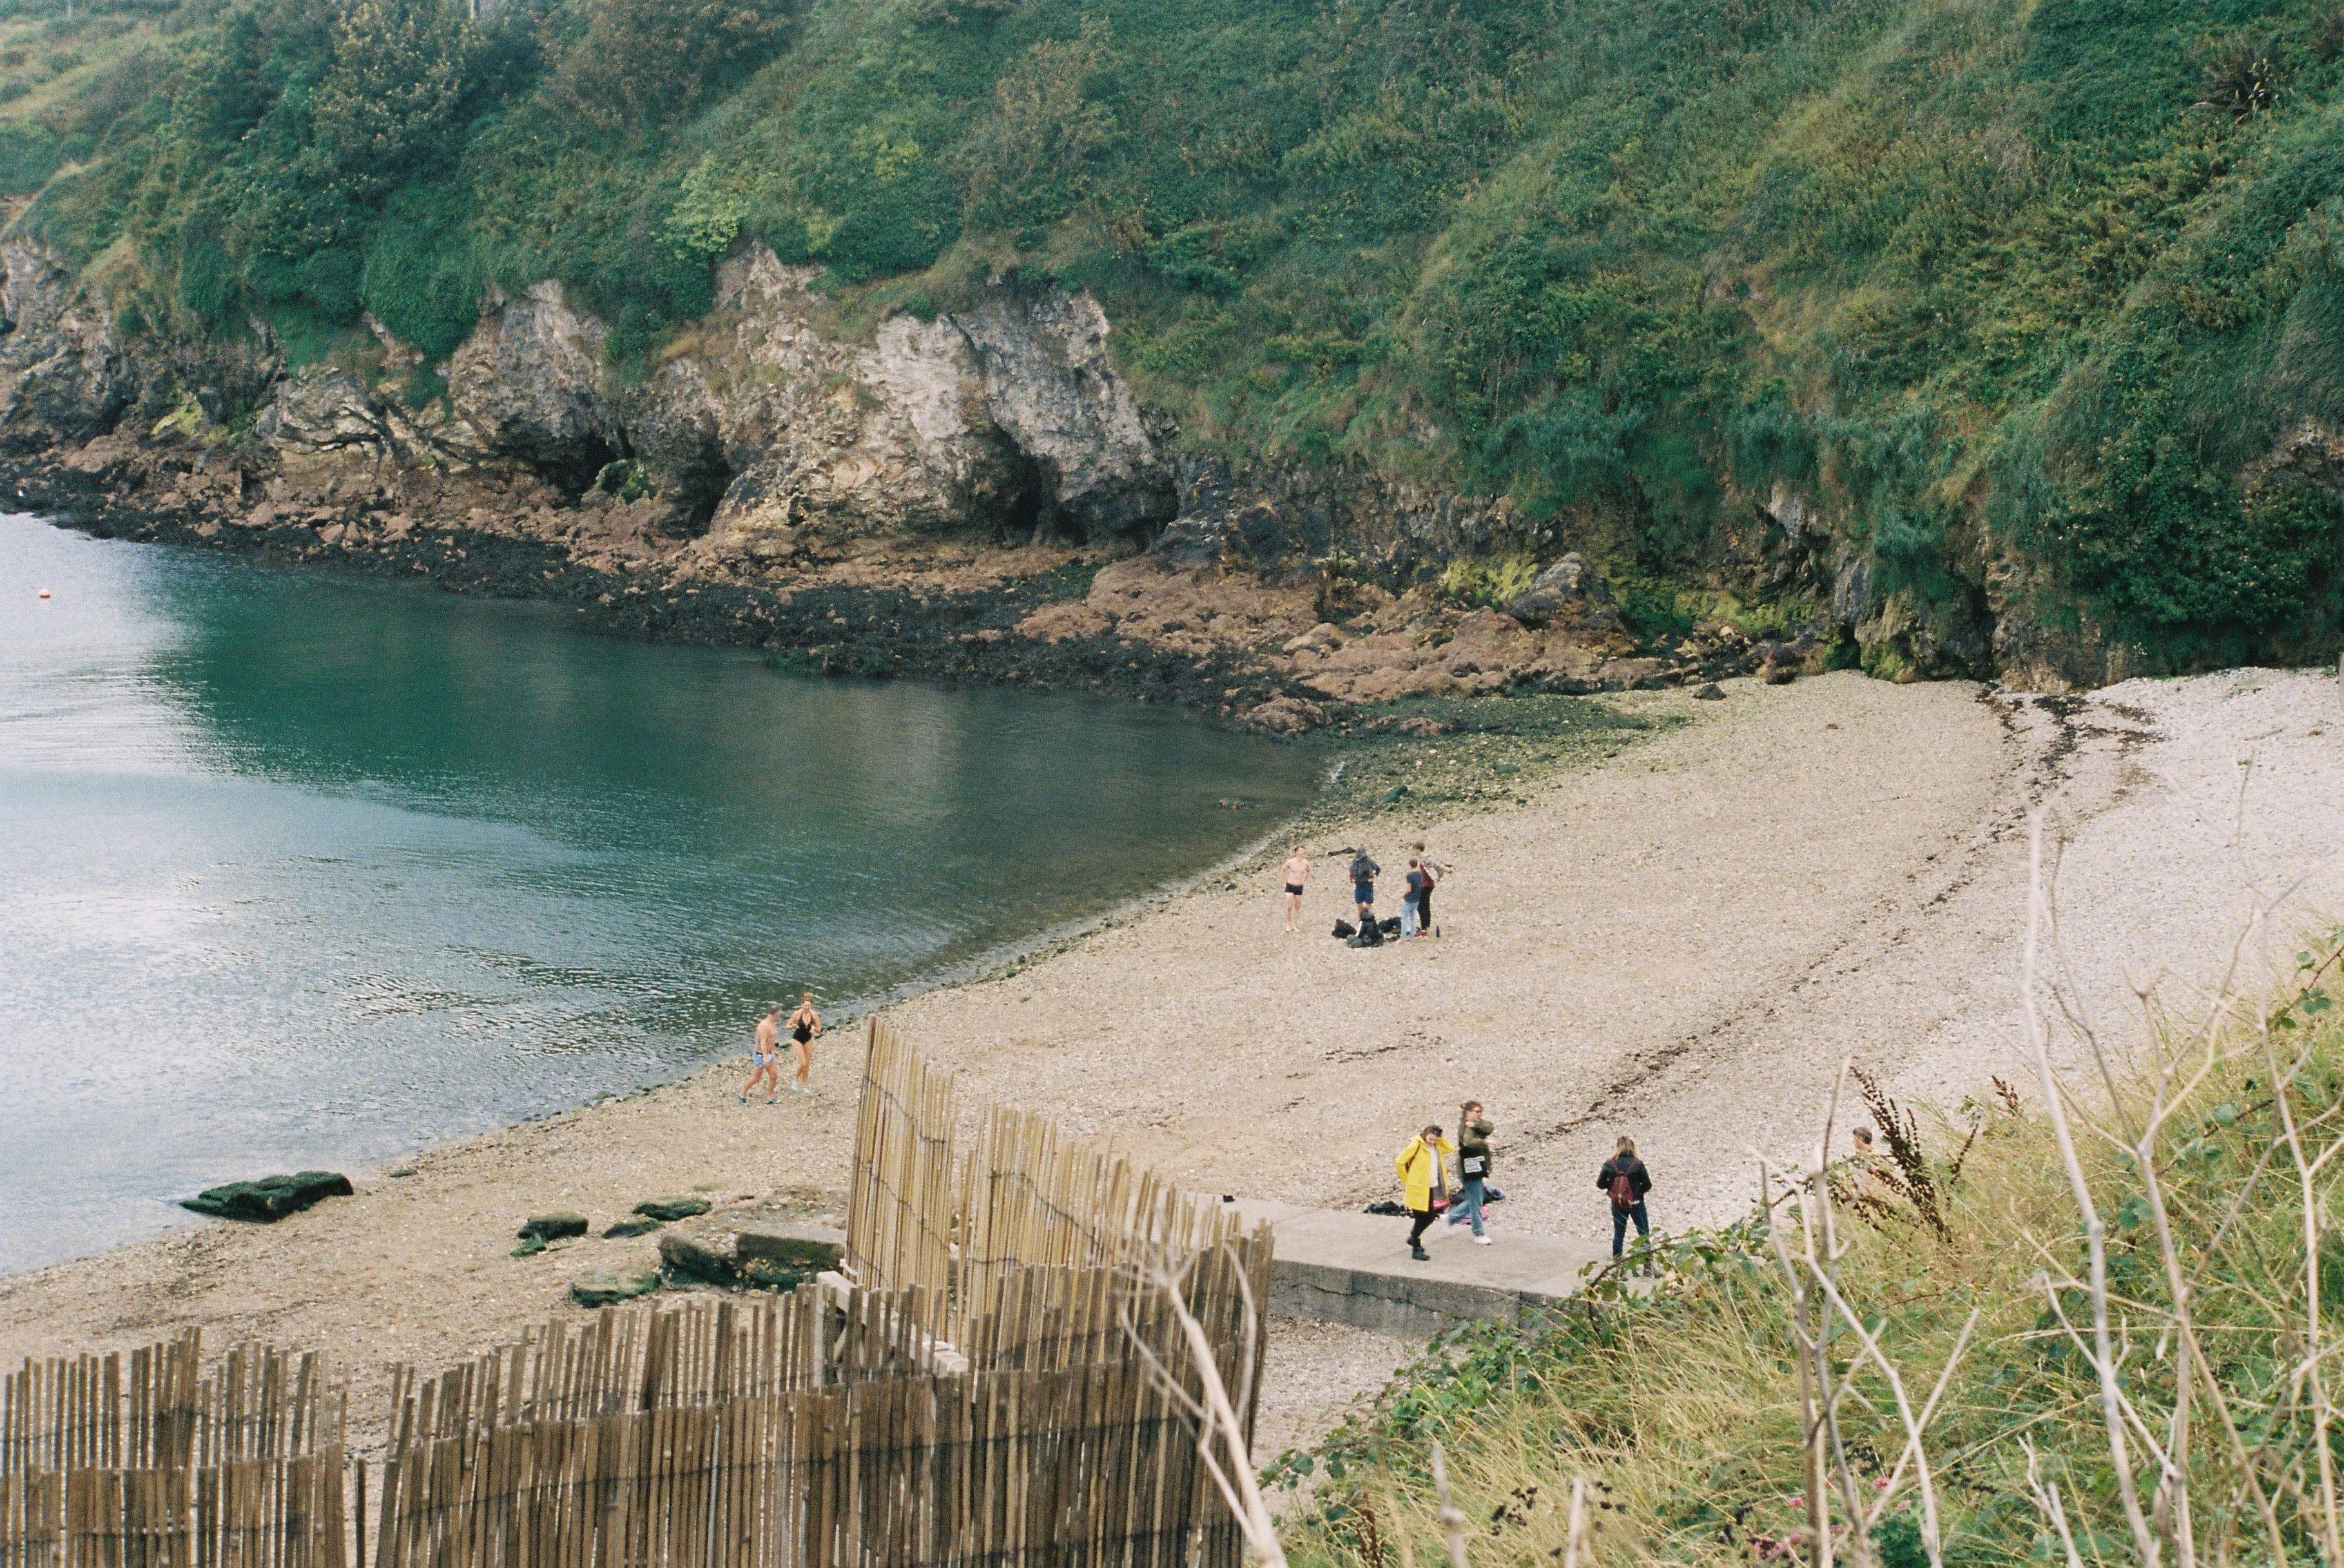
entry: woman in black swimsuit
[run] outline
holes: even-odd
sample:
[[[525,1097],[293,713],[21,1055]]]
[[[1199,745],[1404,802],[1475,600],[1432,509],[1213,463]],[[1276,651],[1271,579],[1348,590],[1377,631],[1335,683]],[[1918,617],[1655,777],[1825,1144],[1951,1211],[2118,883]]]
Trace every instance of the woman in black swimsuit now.
[[[822,1032],[823,1026],[809,992],[803,992],[800,1003],[789,1020],[789,1027],[797,1065],[793,1088],[802,1094],[811,1094],[810,1077],[813,1058],[812,1040]]]

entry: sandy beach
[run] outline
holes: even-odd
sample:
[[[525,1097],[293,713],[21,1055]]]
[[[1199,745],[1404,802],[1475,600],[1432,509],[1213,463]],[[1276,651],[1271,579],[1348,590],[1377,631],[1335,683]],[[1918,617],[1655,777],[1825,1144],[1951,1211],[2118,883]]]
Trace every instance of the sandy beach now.
[[[1276,857],[1103,928],[1008,975],[920,995],[891,1011],[899,1028],[965,1080],[965,1100],[1008,1099],[1118,1143],[1206,1190],[1351,1207],[1388,1195],[1393,1148],[1470,1094],[1498,1123],[1502,1206],[1495,1232],[1609,1230],[1591,1174],[1618,1132],[1633,1133],[1655,1171],[1654,1221],[1671,1229],[1731,1219],[1751,1193],[1751,1150],[1797,1147],[1846,1054],[1904,1094],[1950,1108],[2015,1068],[2028,808],[2042,802],[2058,834],[2060,935],[2073,990],[2106,1037],[2127,1037],[2142,984],[2187,1008],[2260,910],[2244,975],[2291,964],[2296,932],[2344,904],[2336,803],[2344,799],[2344,714],[2332,673],[2240,672],[2053,699],[1835,674],[1778,687],[1733,682],[1716,703],[1670,692],[1625,700],[1685,721],[1528,787],[1521,804],[1434,822],[1387,815],[1318,833],[1304,933],[1281,934]],[[379,1420],[379,1367],[398,1360],[436,1368],[564,1311],[571,1276],[651,1250],[650,1240],[571,1242],[528,1260],[506,1256],[529,1212],[569,1207],[607,1223],[643,1197],[701,1190],[722,1204],[795,1196],[816,1209],[840,1190],[851,1140],[855,1034],[825,1040],[813,1098],[743,1108],[732,1097],[744,1066],[729,1062],[665,1087],[416,1156],[407,1177],[356,1170],[360,1192],[268,1228],[206,1224],[115,1252],[0,1280],[0,1356],[127,1345],[194,1324],[216,1345],[248,1337],[328,1347],[352,1379],[360,1438]],[[1277,1326],[1262,1447],[1307,1439],[1352,1394],[1382,1380],[1406,1348],[1346,1330]],[[1396,878],[1415,839],[1456,869],[1437,894],[1440,938],[1355,952],[1326,936],[1349,904],[1341,850],[1363,842]]]

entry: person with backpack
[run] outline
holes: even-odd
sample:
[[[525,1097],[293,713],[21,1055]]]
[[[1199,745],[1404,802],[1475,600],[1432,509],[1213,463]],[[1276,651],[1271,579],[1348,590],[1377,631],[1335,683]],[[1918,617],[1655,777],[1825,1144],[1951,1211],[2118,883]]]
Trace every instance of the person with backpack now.
[[[1622,1257],[1626,1227],[1632,1219],[1641,1242],[1649,1239],[1649,1220],[1645,1199],[1652,1185],[1647,1168],[1637,1156],[1634,1143],[1632,1138],[1621,1137],[1614,1156],[1601,1167],[1595,1185],[1609,1197],[1613,1227],[1612,1257]]]
[[[1363,849],[1359,849],[1349,865],[1349,874],[1353,885],[1360,928],[1364,931],[1375,923],[1373,908],[1375,896],[1374,879],[1380,872],[1380,865]]]
[[[1470,1222],[1475,1244],[1491,1245],[1484,1228],[1484,1208],[1492,1165],[1490,1139],[1494,1125],[1483,1118],[1480,1101],[1468,1101],[1461,1107],[1457,1160],[1460,1186],[1458,1199],[1450,1206],[1448,1216],[1450,1225]]]
[[[1445,1208],[1449,1183],[1454,1169],[1455,1148],[1443,1136],[1438,1124],[1425,1127],[1399,1154],[1395,1162],[1403,1189],[1403,1203],[1413,1221],[1407,1244],[1415,1261],[1430,1260],[1420,1240],[1439,1212],[1436,1204]]]

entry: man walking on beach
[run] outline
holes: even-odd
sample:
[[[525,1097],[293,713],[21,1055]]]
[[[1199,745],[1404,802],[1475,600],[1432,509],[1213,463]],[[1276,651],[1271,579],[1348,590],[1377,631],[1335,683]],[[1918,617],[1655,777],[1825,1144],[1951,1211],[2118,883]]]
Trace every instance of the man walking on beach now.
[[[771,1092],[767,1103],[773,1104],[781,1091],[779,1059],[779,1024],[782,1010],[777,1003],[756,1024],[753,1051],[753,1073],[739,1093],[740,1103],[745,1106],[761,1080],[765,1080]]]
[[[1283,885],[1286,900],[1285,930],[1288,935],[1297,933],[1303,895],[1311,868],[1304,845],[1297,845],[1282,869]]]
[[[1356,852],[1349,867],[1359,926],[1363,930],[1374,921],[1373,905],[1375,896],[1374,879],[1381,868],[1363,848]]]

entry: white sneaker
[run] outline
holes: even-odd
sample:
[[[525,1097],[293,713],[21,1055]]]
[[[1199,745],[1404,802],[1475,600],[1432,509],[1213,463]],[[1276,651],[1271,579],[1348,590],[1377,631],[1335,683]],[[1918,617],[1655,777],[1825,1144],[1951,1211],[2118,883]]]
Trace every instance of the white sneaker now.
[[[1476,1244],[1487,1246],[1491,1244],[1491,1239],[1487,1234],[1474,1236],[1472,1239]]]

